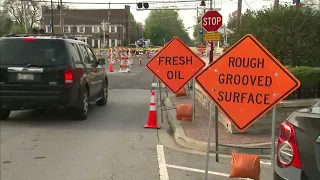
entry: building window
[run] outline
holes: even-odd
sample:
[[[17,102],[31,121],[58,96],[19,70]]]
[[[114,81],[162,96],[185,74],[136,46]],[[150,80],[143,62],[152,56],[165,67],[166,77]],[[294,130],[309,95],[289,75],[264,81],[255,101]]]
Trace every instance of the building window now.
[[[65,26],[64,29],[65,34],[66,33],[70,33],[71,31],[71,30],[70,26]]]
[[[51,26],[47,26],[46,28],[46,32],[49,33],[53,32],[52,31],[52,30]]]
[[[112,33],[116,32],[115,27],[116,26],[110,26],[110,32]]]
[[[80,33],[84,33],[85,31],[85,27],[83,26],[78,26],[77,32]]]
[[[100,26],[92,26],[92,33],[100,33]]]

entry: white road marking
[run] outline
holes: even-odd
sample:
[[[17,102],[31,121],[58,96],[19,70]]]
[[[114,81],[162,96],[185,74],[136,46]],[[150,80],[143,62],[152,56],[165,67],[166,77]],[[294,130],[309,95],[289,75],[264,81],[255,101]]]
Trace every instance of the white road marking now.
[[[189,171],[203,173],[205,173],[205,170],[198,169],[186,167],[173,165],[167,164],[167,167],[177,169]],[[229,174],[217,172],[212,171],[208,171],[208,174],[219,176],[225,177],[229,177]],[[242,178],[240,179],[251,180],[247,178],[246,178]]]
[[[269,161],[264,161],[260,160],[260,163],[266,165],[271,165],[271,162]]]
[[[163,145],[157,145],[157,154],[158,158],[159,170],[160,180],[169,180],[169,176],[168,174],[166,162],[165,158]]]

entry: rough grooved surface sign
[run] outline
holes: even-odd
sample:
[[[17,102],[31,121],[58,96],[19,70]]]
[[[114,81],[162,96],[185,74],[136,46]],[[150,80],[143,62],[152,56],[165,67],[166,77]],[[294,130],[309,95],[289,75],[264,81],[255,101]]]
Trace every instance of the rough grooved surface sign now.
[[[197,75],[196,80],[199,85],[240,132],[244,132],[248,128],[257,120],[268,112],[281,101],[297,89],[300,85],[300,81],[275,58],[253,35],[248,34],[232,46],[222,55]]]
[[[153,59],[148,62],[147,66],[152,73],[169,88],[172,92],[176,93],[187,83],[205,66],[205,62],[199,57],[186,45],[177,37],[175,37],[165,46],[159,51]]]

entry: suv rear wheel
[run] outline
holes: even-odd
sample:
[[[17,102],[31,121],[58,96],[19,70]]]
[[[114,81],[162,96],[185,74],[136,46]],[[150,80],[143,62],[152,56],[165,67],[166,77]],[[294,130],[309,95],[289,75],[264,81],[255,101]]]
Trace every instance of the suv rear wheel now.
[[[4,120],[8,119],[9,116],[11,111],[10,109],[2,108],[0,108],[0,120]]]
[[[105,82],[102,90],[102,98],[98,101],[96,102],[97,106],[105,106],[107,104],[108,96],[108,88],[106,84]]]
[[[75,109],[74,108],[73,114],[73,118],[77,120],[86,120],[88,116],[89,102],[88,96],[88,92],[87,88],[86,89],[85,87],[81,93],[79,103]]]

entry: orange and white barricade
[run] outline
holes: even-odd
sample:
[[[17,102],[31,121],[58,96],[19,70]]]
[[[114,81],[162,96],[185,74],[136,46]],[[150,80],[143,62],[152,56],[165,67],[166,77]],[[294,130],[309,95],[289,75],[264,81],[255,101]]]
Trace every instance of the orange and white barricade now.
[[[120,68],[119,72],[125,72],[127,73],[131,71],[131,66],[128,60],[128,57],[126,56],[122,56],[120,60]]]

